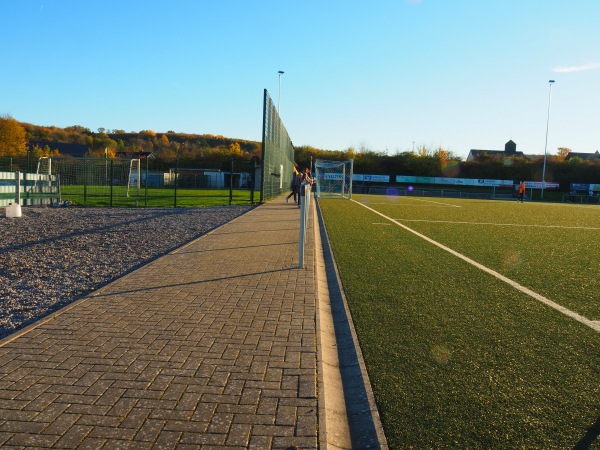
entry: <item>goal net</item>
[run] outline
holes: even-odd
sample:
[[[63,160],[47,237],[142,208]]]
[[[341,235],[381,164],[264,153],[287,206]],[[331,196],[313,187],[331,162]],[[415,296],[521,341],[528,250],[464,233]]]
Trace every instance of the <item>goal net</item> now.
[[[140,194],[141,176],[140,159],[77,158],[67,157],[43,157],[38,160],[36,179],[31,191],[36,192],[43,188],[46,179],[58,179],[60,183],[59,193],[66,195],[103,196],[113,195],[129,197],[130,193]]]
[[[322,160],[318,159],[314,163],[316,183],[316,196],[320,198],[333,198],[352,199],[352,194],[353,160],[341,161]]]

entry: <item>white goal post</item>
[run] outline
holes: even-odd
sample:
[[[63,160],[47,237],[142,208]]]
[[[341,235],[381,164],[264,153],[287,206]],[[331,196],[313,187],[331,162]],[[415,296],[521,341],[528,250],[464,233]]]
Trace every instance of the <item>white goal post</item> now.
[[[72,187],[77,186],[88,195],[119,195],[129,197],[131,190],[135,189],[135,194],[140,195],[141,181],[141,168],[140,159],[120,158],[92,158],[86,157],[82,158],[64,157],[41,157],[38,161],[34,184],[32,188],[33,192],[40,191],[44,185],[50,185],[51,180],[58,179],[61,187]]]
[[[140,159],[130,159],[129,175],[127,185],[127,197],[129,197],[129,191],[131,187],[136,187],[136,194],[140,196],[141,178],[141,174]]]
[[[324,160],[317,159],[314,164],[316,183],[316,196],[319,198],[329,198],[352,199],[353,160],[340,161]]]

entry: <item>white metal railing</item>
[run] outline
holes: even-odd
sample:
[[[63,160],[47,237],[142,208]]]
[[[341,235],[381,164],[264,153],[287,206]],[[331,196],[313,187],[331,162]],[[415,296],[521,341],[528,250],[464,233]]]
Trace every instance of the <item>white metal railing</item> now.
[[[299,268],[301,269],[305,267],[304,261],[305,257],[305,249],[307,238],[308,216],[309,211],[310,207],[311,191],[311,186],[312,185],[308,184],[303,187],[298,194],[300,195],[300,228],[299,251]],[[304,191],[304,195],[302,195],[302,191]]]

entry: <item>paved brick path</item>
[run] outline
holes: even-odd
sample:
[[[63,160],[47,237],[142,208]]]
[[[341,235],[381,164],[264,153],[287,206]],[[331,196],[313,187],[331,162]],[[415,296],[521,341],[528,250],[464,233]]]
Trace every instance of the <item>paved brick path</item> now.
[[[58,314],[0,342],[0,448],[42,447],[57,448],[254,448],[317,448],[317,428],[314,245],[307,246],[306,269],[298,270],[299,209],[280,200],[266,204],[182,248],[143,267],[65,309]]]

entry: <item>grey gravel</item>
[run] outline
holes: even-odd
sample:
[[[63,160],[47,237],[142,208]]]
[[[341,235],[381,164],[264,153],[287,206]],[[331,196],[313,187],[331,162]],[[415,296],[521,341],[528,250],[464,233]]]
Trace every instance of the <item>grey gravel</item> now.
[[[189,242],[248,211],[249,206],[225,206],[204,208],[159,208],[129,209],[107,208],[49,208],[23,207],[21,218],[7,218],[2,207],[0,214],[0,339],[116,279],[121,276]]]

